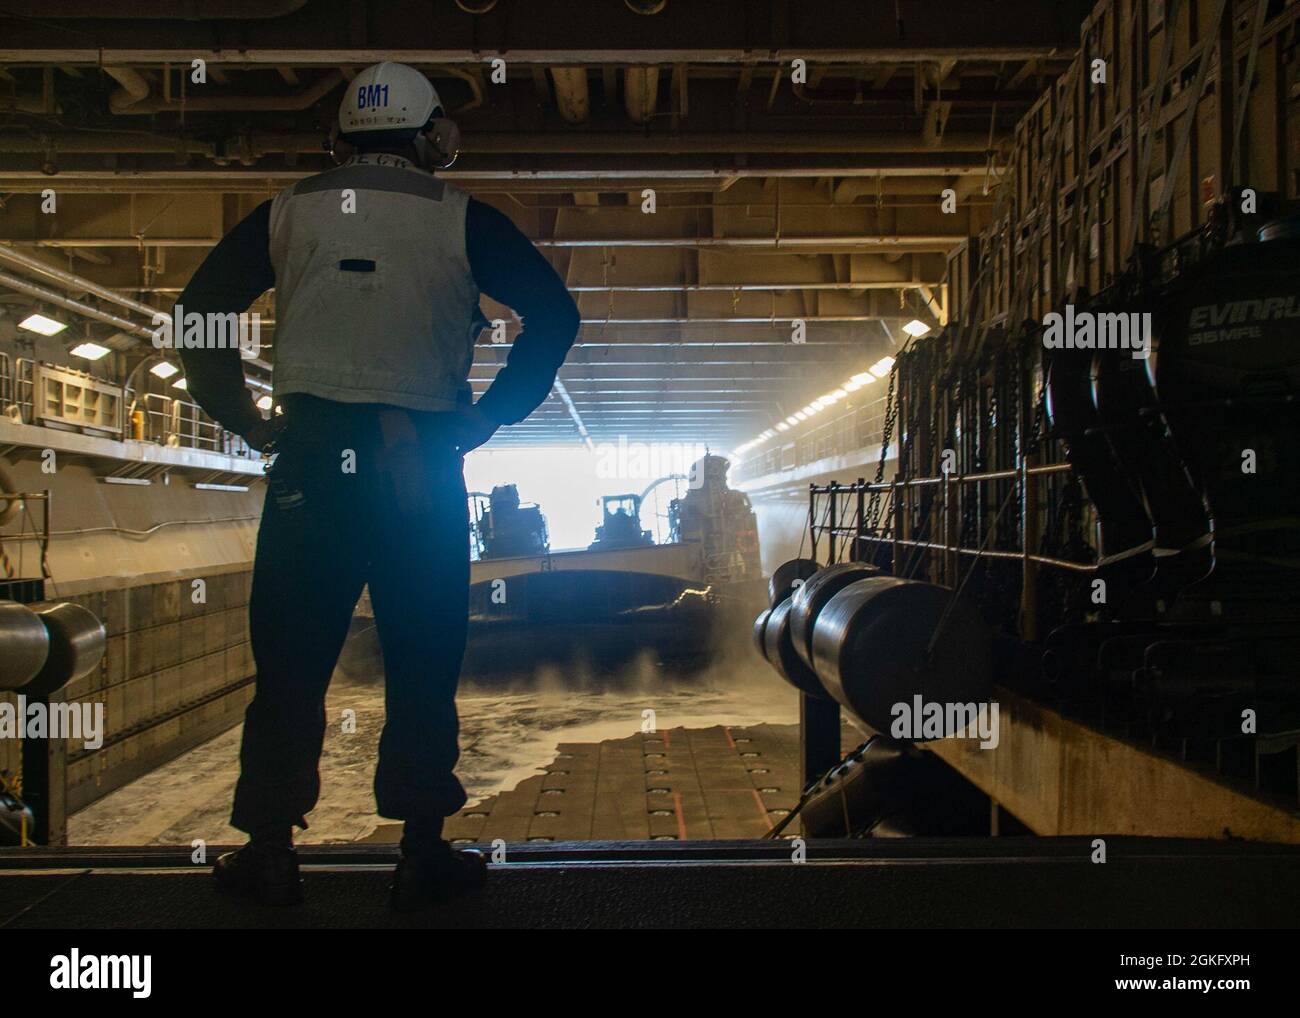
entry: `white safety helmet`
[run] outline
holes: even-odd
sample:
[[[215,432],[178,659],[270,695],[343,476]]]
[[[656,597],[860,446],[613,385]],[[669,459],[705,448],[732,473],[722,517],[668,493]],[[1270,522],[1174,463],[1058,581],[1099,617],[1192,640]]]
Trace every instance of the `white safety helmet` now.
[[[341,149],[413,145],[424,168],[444,168],[454,163],[459,147],[459,131],[454,122],[448,119],[436,90],[423,73],[405,64],[385,61],[362,70],[350,83],[339,108],[336,130],[331,134],[332,150],[339,154]]]

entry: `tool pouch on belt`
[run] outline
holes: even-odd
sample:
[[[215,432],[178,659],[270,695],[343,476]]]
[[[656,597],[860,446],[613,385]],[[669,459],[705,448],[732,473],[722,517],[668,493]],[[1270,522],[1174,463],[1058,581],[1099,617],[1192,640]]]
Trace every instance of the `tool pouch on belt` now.
[[[307,502],[302,482],[300,457],[294,454],[288,441],[290,428],[286,427],[280,432],[271,450],[275,455],[266,468],[269,492],[279,512],[286,513],[301,509]]]

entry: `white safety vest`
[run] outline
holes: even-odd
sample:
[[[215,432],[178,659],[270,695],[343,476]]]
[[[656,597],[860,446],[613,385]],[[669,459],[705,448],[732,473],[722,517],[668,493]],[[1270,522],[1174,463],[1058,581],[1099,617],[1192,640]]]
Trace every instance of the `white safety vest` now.
[[[276,397],[302,392],[344,403],[375,402],[428,411],[450,410],[469,401],[469,382],[475,338],[485,323],[467,255],[465,233],[469,195],[407,161],[390,155],[362,154],[331,170],[300,181],[276,195],[270,215],[270,254],[276,277],[276,324],[274,336],[274,385]]]

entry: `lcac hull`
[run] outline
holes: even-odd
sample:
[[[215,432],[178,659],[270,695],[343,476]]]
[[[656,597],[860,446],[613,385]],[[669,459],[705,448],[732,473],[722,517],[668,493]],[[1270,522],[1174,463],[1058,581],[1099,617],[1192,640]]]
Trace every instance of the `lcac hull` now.
[[[529,674],[548,665],[581,674],[609,674],[646,660],[685,673],[710,662],[714,634],[727,628],[717,620],[733,608],[743,617],[754,614],[745,596],[753,584],[733,584],[708,596],[699,578],[703,569],[699,542],[620,549],[560,551],[547,556],[524,556],[476,561],[471,564],[471,626],[464,675],[485,677]],[[339,661],[339,671],[348,678],[369,682],[383,677],[383,663],[368,593],[363,593],[353,618],[351,631]]]
[[[707,665],[715,631],[716,599],[709,587],[683,578],[649,573],[595,569],[563,569],[487,579],[472,585],[470,595],[470,636],[463,674],[477,677],[528,674],[546,666],[597,676],[619,672],[642,660],[680,672]]]
[[[704,572],[700,542],[681,542],[672,544],[639,546],[612,549],[556,551],[544,556],[519,556],[478,560],[471,563],[471,584],[497,579],[506,579],[526,573],[582,571],[594,570],[658,575],[698,581]]]

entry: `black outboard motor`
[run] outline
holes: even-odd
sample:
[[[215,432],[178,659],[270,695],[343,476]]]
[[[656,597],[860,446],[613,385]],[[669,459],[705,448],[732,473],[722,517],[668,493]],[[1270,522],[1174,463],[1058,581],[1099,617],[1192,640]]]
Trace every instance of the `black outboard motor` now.
[[[1069,463],[1080,478],[1099,517],[1098,552],[1101,564],[1097,574],[1106,581],[1109,593],[1107,604],[1120,604],[1124,594],[1151,577],[1154,569],[1153,524],[1129,477],[1117,463],[1105,434],[1100,430],[1097,409],[1093,401],[1091,371],[1094,353],[1086,349],[1044,349],[1044,374],[1046,381],[1046,410],[1053,435],[1061,439]]]
[[[1147,373],[1147,359],[1135,358],[1129,349],[1096,350],[1091,365],[1092,390],[1100,427],[1115,457],[1133,482],[1152,523],[1156,576],[1146,589],[1159,608],[1173,600],[1181,589],[1207,575],[1212,568],[1211,529],[1207,507],[1188,476],[1180,451],[1160,418]],[[1098,313],[1146,314],[1150,309],[1136,303],[1125,307],[1097,308]]]
[[[1151,352],[1138,359],[1127,349],[1096,350],[1090,371],[1098,422],[1091,429],[1068,396],[1074,367],[1064,350],[1051,352],[1053,424],[1071,444],[1070,454],[1095,498],[1107,481],[1106,460],[1081,456],[1074,432],[1102,436],[1152,521],[1156,558],[1155,578],[1124,604],[1108,604],[1107,620],[1061,627],[1049,637],[1043,674],[1061,689],[1086,674],[1105,690],[1107,712],[1118,712],[1151,736],[1217,740],[1290,733],[1300,717],[1300,688],[1295,661],[1300,658],[1300,524],[1294,479],[1300,472],[1300,240],[1286,231],[1265,231],[1261,243],[1227,244],[1203,232],[1167,249],[1161,273],[1150,258],[1143,288],[1111,291],[1090,308],[1151,314]],[[1137,609],[1144,593],[1158,607],[1155,615]],[[1104,520],[1116,512],[1107,500],[1096,502]]]
[[[1147,366],[1162,418],[1181,451],[1191,481],[1208,506],[1213,521],[1215,577],[1195,592],[1195,598],[1214,601],[1217,613],[1234,611],[1253,620],[1294,616],[1296,583],[1300,576],[1300,516],[1295,477],[1300,476],[1300,255],[1300,240],[1289,238],[1226,247],[1174,278],[1158,292],[1155,348]]]

